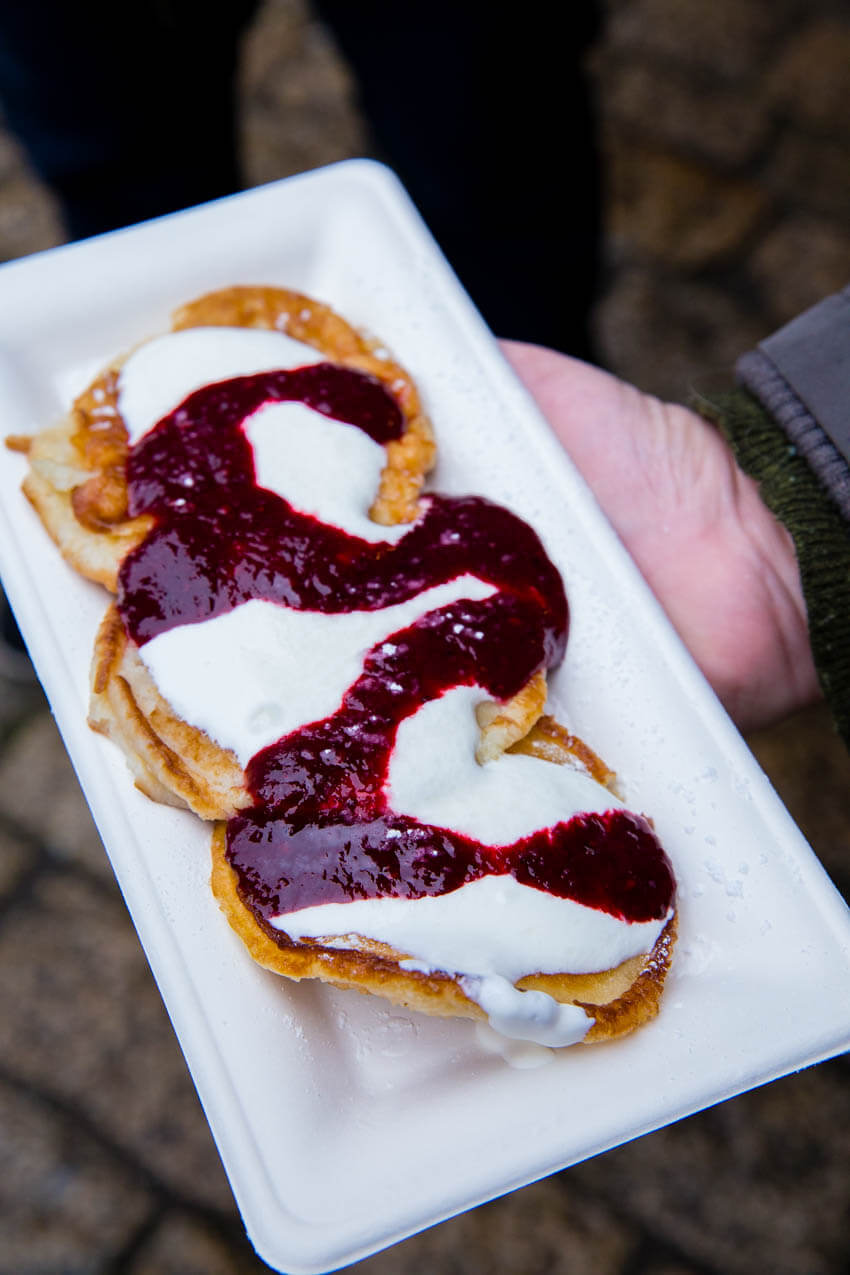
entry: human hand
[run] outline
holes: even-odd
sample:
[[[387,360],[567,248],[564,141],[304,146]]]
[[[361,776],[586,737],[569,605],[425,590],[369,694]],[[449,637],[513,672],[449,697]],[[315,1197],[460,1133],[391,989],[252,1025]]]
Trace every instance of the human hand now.
[[[503,341],[504,353],[539,405],[695,659],[734,720],[743,729],[765,725],[814,700],[820,694],[808,639],[806,610],[791,536],[761,501],[756,483],[741,471],[721,434],[710,423],[682,406],[663,403],[595,367],[542,347]]]

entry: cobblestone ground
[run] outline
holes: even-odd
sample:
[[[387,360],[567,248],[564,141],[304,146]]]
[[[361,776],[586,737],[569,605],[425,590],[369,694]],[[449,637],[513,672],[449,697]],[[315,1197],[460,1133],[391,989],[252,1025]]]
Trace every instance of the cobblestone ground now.
[[[188,1075],[57,733],[37,687],[0,672],[0,1275],[248,1275],[265,1269],[247,1242]],[[727,369],[734,355],[789,315],[850,277],[850,134],[846,128],[850,23],[845,5],[784,0],[615,0],[593,60],[610,181],[607,204],[610,281],[596,317],[600,343],[611,367],[647,388],[678,397],[707,369]],[[840,1059],[744,1096],[449,1222],[354,1268],[364,1275],[558,1273],[608,1275],[835,1275],[850,1268],[850,1062]],[[245,142],[251,180],[262,181],[368,149],[351,81],[324,32],[297,0],[268,0],[246,49]],[[823,710],[816,709],[751,741],[758,756],[840,888],[850,890],[848,763]],[[33,181],[11,139],[0,132],[0,260],[58,243],[62,231],[48,197]]]

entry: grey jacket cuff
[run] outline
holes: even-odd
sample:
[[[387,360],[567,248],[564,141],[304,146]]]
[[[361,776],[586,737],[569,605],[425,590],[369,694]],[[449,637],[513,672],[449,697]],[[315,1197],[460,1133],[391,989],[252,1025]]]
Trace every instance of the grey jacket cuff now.
[[[739,360],[736,370],[739,382],[755,396],[783,430],[794,448],[807,462],[845,517],[850,520],[850,285],[793,320]]]

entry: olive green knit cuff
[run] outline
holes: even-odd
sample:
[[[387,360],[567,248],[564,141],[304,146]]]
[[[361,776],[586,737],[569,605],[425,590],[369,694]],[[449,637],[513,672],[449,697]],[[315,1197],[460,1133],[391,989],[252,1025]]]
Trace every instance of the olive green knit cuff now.
[[[758,483],[761,496],[776,517],[785,525],[794,540],[808,616],[811,646],[820,682],[840,734],[850,748],[850,527],[809,466],[762,405],[743,388],[698,401],[697,410],[716,423],[730,444],[742,469]]]

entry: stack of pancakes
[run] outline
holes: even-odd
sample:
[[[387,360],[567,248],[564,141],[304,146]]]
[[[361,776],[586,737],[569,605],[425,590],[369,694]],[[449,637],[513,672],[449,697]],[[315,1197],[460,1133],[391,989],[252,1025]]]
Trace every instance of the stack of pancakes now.
[[[256,962],[289,978],[314,978],[382,996],[398,1004],[433,1014],[484,1018],[486,1012],[467,993],[461,971],[426,968],[414,952],[401,951],[365,934],[332,934],[300,939],[287,935],[285,916],[273,928],[253,911],[227,855],[227,821],[254,803],[243,764],[236,753],[178,714],[157,685],[113,601],[98,632],[92,667],[90,724],[123,748],[138,787],[154,800],[185,806],[214,825],[212,888],[228,920]],[[126,467],[131,443],[120,407],[123,359],[107,367],[77,399],[65,421],[26,442],[30,467],[23,488],[66,560],[84,576],[116,592],[122,563],[150,535],[152,516],[131,514]],[[233,287],[203,297],[175,313],[171,330],[224,327],[277,331],[314,349],[322,361],[353,369],[378,380],[396,402],[404,420],[401,436],[385,444],[385,462],[369,518],[384,528],[416,521],[424,483],[436,455],[432,431],[411,378],[376,341],[366,339],[326,306],[300,294],[270,287]],[[605,970],[532,972],[515,983],[519,989],[543,992],[559,1003],[580,1006],[589,1019],[585,1042],[609,1039],[633,1030],[656,1015],[675,940],[676,920],[672,905],[650,950]],[[477,763],[487,767],[506,752],[581,771],[615,800],[615,777],[586,745],[545,714],[546,674],[539,670],[507,702],[485,701],[478,706]]]

